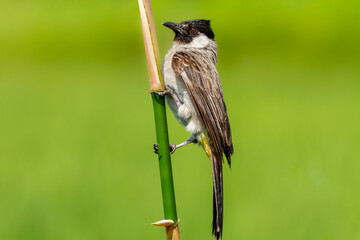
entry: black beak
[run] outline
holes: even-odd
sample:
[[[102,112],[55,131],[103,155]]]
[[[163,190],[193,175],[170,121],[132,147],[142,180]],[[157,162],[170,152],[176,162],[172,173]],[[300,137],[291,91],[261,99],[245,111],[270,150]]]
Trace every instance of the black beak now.
[[[165,23],[161,23],[166,27],[167,27],[171,29],[175,32],[181,32],[182,29],[181,28],[179,25],[179,24],[172,22],[163,22]]]

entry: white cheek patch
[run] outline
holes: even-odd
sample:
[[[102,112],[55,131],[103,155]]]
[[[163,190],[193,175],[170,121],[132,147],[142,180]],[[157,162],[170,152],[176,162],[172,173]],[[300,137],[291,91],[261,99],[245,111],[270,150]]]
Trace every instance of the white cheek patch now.
[[[192,40],[189,44],[190,47],[201,48],[203,48],[207,46],[208,44],[209,46],[210,40],[205,34],[201,33],[199,35]]]

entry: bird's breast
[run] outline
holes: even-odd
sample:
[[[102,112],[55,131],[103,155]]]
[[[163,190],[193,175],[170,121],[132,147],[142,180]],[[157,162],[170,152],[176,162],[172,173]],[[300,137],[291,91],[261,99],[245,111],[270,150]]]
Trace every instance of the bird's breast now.
[[[203,124],[195,108],[194,103],[192,97],[187,88],[181,76],[176,75],[172,67],[172,54],[171,49],[165,58],[163,67],[164,81],[165,85],[173,89],[182,103],[180,107],[170,95],[166,96],[166,100],[169,107],[180,124],[184,126],[186,130],[194,134],[195,134],[203,130]]]

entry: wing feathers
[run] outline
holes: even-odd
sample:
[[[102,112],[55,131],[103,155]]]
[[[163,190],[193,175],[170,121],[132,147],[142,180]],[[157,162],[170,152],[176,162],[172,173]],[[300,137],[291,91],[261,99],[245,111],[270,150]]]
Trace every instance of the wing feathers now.
[[[224,152],[230,166],[231,163],[231,156],[233,153],[233,148],[231,131],[219,78],[218,74],[215,67],[215,62],[211,61],[204,61],[204,57],[197,53],[191,53],[177,52],[173,57],[172,66],[176,74],[181,76],[185,83],[193,99],[197,111],[205,125],[209,135],[213,148],[213,152],[218,159],[222,159],[222,153]]]

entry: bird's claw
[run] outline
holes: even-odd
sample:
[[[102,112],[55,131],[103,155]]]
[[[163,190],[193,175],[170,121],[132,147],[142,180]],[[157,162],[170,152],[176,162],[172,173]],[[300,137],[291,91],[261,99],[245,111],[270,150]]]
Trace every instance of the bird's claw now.
[[[174,153],[176,149],[176,145],[174,144],[170,144],[169,149],[170,147],[170,154],[173,154]],[[159,144],[158,146],[158,144],[154,144],[153,146],[154,150],[154,153],[159,154],[158,149]]]
[[[154,144],[153,146],[154,150],[154,153],[158,154],[158,144]]]
[[[157,91],[153,90],[151,91],[157,95],[162,96],[164,96],[170,93],[169,92],[168,90],[161,91]]]
[[[176,145],[174,144],[170,144],[169,148],[170,146],[170,154],[173,154],[174,153],[176,149]]]

